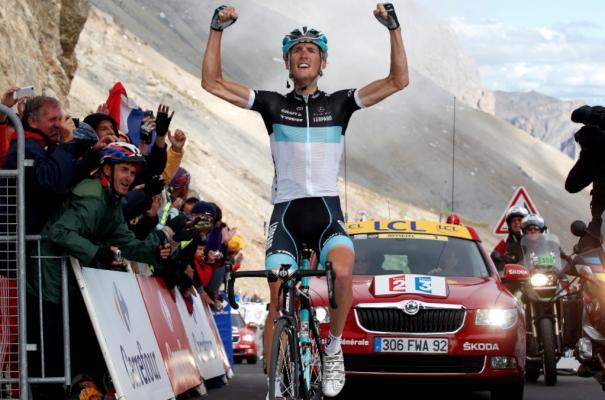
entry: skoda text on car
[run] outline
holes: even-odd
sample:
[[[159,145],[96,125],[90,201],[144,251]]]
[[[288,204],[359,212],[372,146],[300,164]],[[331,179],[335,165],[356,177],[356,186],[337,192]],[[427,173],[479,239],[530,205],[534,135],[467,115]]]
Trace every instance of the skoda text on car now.
[[[481,244],[480,239],[472,227],[425,221],[369,221],[348,223],[347,229],[354,243],[356,258],[353,281],[353,302],[342,337],[346,371],[349,378],[360,375],[412,377],[417,381],[426,376],[432,382],[438,377],[446,381],[480,389],[492,390],[492,398],[522,399],[525,358],[525,326],[523,310],[503,284],[493,264]],[[312,301],[316,308],[316,315],[320,322],[323,337],[327,336],[328,322],[326,291],[324,281],[313,279],[311,293],[315,292]]]
[[[257,329],[257,325],[253,322],[245,323],[244,320],[239,312],[235,310],[231,310],[232,333],[233,351],[233,356],[236,363],[246,360],[250,364],[256,364],[258,355],[256,341]]]

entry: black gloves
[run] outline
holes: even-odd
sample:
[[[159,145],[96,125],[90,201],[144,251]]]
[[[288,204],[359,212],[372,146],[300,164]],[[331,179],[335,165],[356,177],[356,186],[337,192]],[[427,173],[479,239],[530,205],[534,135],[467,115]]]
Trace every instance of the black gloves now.
[[[216,8],[211,21],[211,29],[217,31],[223,31],[223,30],[231,25],[236,22],[237,18],[221,22],[219,18],[219,12],[226,8],[228,6],[224,5],[222,5]]]
[[[386,19],[379,15],[375,16],[378,21],[385,26],[390,30],[394,30],[400,27],[400,25],[397,17],[392,3],[384,3],[384,8],[390,18]]]
[[[157,114],[155,122],[156,122],[156,134],[161,137],[163,137],[167,134],[174,112],[169,116],[168,113],[168,107],[160,105],[160,109]]]

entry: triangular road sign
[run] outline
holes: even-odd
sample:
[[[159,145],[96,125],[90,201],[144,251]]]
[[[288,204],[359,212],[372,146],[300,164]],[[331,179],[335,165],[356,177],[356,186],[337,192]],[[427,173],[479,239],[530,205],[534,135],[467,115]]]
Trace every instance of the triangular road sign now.
[[[520,186],[515,192],[509,204],[504,211],[501,218],[494,231],[495,234],[500,235],[508,235],[508,228],[506,222],[506,215],[509,208],[515,205],[525,207],[531,214],[538,214],[537,209],[534,204],[524,187]]]

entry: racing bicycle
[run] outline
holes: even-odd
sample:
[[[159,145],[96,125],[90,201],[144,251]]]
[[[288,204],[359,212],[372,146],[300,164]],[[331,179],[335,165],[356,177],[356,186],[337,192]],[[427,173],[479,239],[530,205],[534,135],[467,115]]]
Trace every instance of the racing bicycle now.
[[[226,264],[226,283],[229,303],[234,310],[239,308],[234,295],[235,278],[248,277],[267,278],[271,283],[281,280],[279,317],[275,323],[271,352],[271,361],[269,366],[269,399],[299,399],[310,400],[323,398],[321,385],[324,348],[321,338],[318,323],[309,296],[309,277],[326,276],[329,301],[332,308],[337,308],[334,293],[334,284],[335,276],[330,261],[326,262],[324,270],[309,269],[312,251],[304,248],[303,250],[299,269],[292,269],[290,264],[284,264],[280,268],[272,270],[232,272],[231,265]]]

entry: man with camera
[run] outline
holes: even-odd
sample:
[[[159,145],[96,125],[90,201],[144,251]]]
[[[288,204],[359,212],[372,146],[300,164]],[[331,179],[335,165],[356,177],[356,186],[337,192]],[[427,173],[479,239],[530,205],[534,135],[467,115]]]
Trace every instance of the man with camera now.
[[[588,234],[583,236],[578,243],[578,249],[581,251],[586,249],[600,246],[600,230],[602,222],[602,216],[605,209],[605,107],[595,106],[596,107],[583,106],[573,111],[571,118],[573,122],[585,124],[574,136],[581,149],[578,160],[569,173],[565,183],[566,190],[571,193],[577,193],[592,183],[593,187],[591,191],[592,200],[590,205],[592,218],[588,226]]]

